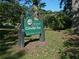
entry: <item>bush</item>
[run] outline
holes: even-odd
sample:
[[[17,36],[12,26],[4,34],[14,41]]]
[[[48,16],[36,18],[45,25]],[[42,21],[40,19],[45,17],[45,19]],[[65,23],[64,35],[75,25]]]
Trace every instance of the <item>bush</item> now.
[[[60,13],[52,14],[54,13],[47,15],[45,15],[44,23],[46,27],[49,27],[54,30],[61,30],[69,28],[71,28],[72,22],[71,18],[63,13],[59,12]]]

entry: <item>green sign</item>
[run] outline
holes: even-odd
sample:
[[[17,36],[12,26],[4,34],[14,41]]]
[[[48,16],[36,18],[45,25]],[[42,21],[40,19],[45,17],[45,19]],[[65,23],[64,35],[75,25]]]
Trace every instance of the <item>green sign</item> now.
[[[40,20],[37,18],[28,17],[24,19],[24,31],[26,35],[33,35],[40,34],[41,33],[43,28],[43,24],[42,20]]]

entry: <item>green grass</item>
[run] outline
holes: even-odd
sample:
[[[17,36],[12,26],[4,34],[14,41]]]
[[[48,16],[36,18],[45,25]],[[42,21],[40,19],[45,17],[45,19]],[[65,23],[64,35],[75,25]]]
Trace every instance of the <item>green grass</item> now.
[[[46,31],[45,34],[46,42],[48,42],[47,46],[36,46],[35,48],[28,50],[27,48],[23,48],[25,49],[18,51],[20,50],[15,47],[13,47],[15,48],[11,47],[7,49],[5,47],[4,51],[3,49],[1,54],[0,52],[0,59],[60,59],[60,54],[58,54],[60,48],[61,50],[63,47],[63,40],[64,42],[63,38],[62,40],[63,34],[62,32],[50,31]],[[14,46],[14,45],[13,44],[13,46]],[[27,47],[27,46],[26,45],[26,47]],[[0,48],[1,48],[1,47],[0,46]],[[1,50],[0,49],[0,51],[1,51]]]

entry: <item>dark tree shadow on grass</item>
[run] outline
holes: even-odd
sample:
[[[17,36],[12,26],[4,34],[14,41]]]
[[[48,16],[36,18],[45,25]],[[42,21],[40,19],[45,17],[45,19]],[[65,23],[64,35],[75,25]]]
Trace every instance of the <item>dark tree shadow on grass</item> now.
[[[15,46],[14,49],[15,49],[18,37],[16,36],[12,36],[8,37],[9,32],[7,31],[0,31],[0,58],[3,59],[18,59],[25,55],[25,52],[23,51],[14,51],[12,50],[10,51],[8,50],[13,48],[13,46]],[[11,33],[11,35],[12,35],[12,34]],[[19,49],[18,48],[18,50],[19,50]]]
[[[30,39],[29,41],[25,42],[24,46],[26,46],[30,43],[32,42],[39,41],[39,39]]]
[[[4,39],[0,40],[1,41],[0,44],[0,55],[5,54],[5,51],[6,53],[8,49],[12,48],[12,46],[16,44],[16,38],[6,38],[8,39]]]
[[[5,59],[19,59],[23,56],[25,55],[25,51],[23,50],[18,52],[17,52],[13,54],[10,54],[13,52],[8,52],[8,54],[4,57],[2,58]]]

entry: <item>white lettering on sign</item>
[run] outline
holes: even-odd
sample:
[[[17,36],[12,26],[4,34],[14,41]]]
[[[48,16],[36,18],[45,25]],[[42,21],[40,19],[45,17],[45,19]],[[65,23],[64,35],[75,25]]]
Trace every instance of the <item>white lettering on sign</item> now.
[[[38,25],[38,26],[42,24],[38,23],[33,23],[34,25]]]
[[[33,29],[33,30],[37,29],[41,29],[41,27],[25,27],[25,30],[29,30]]]

